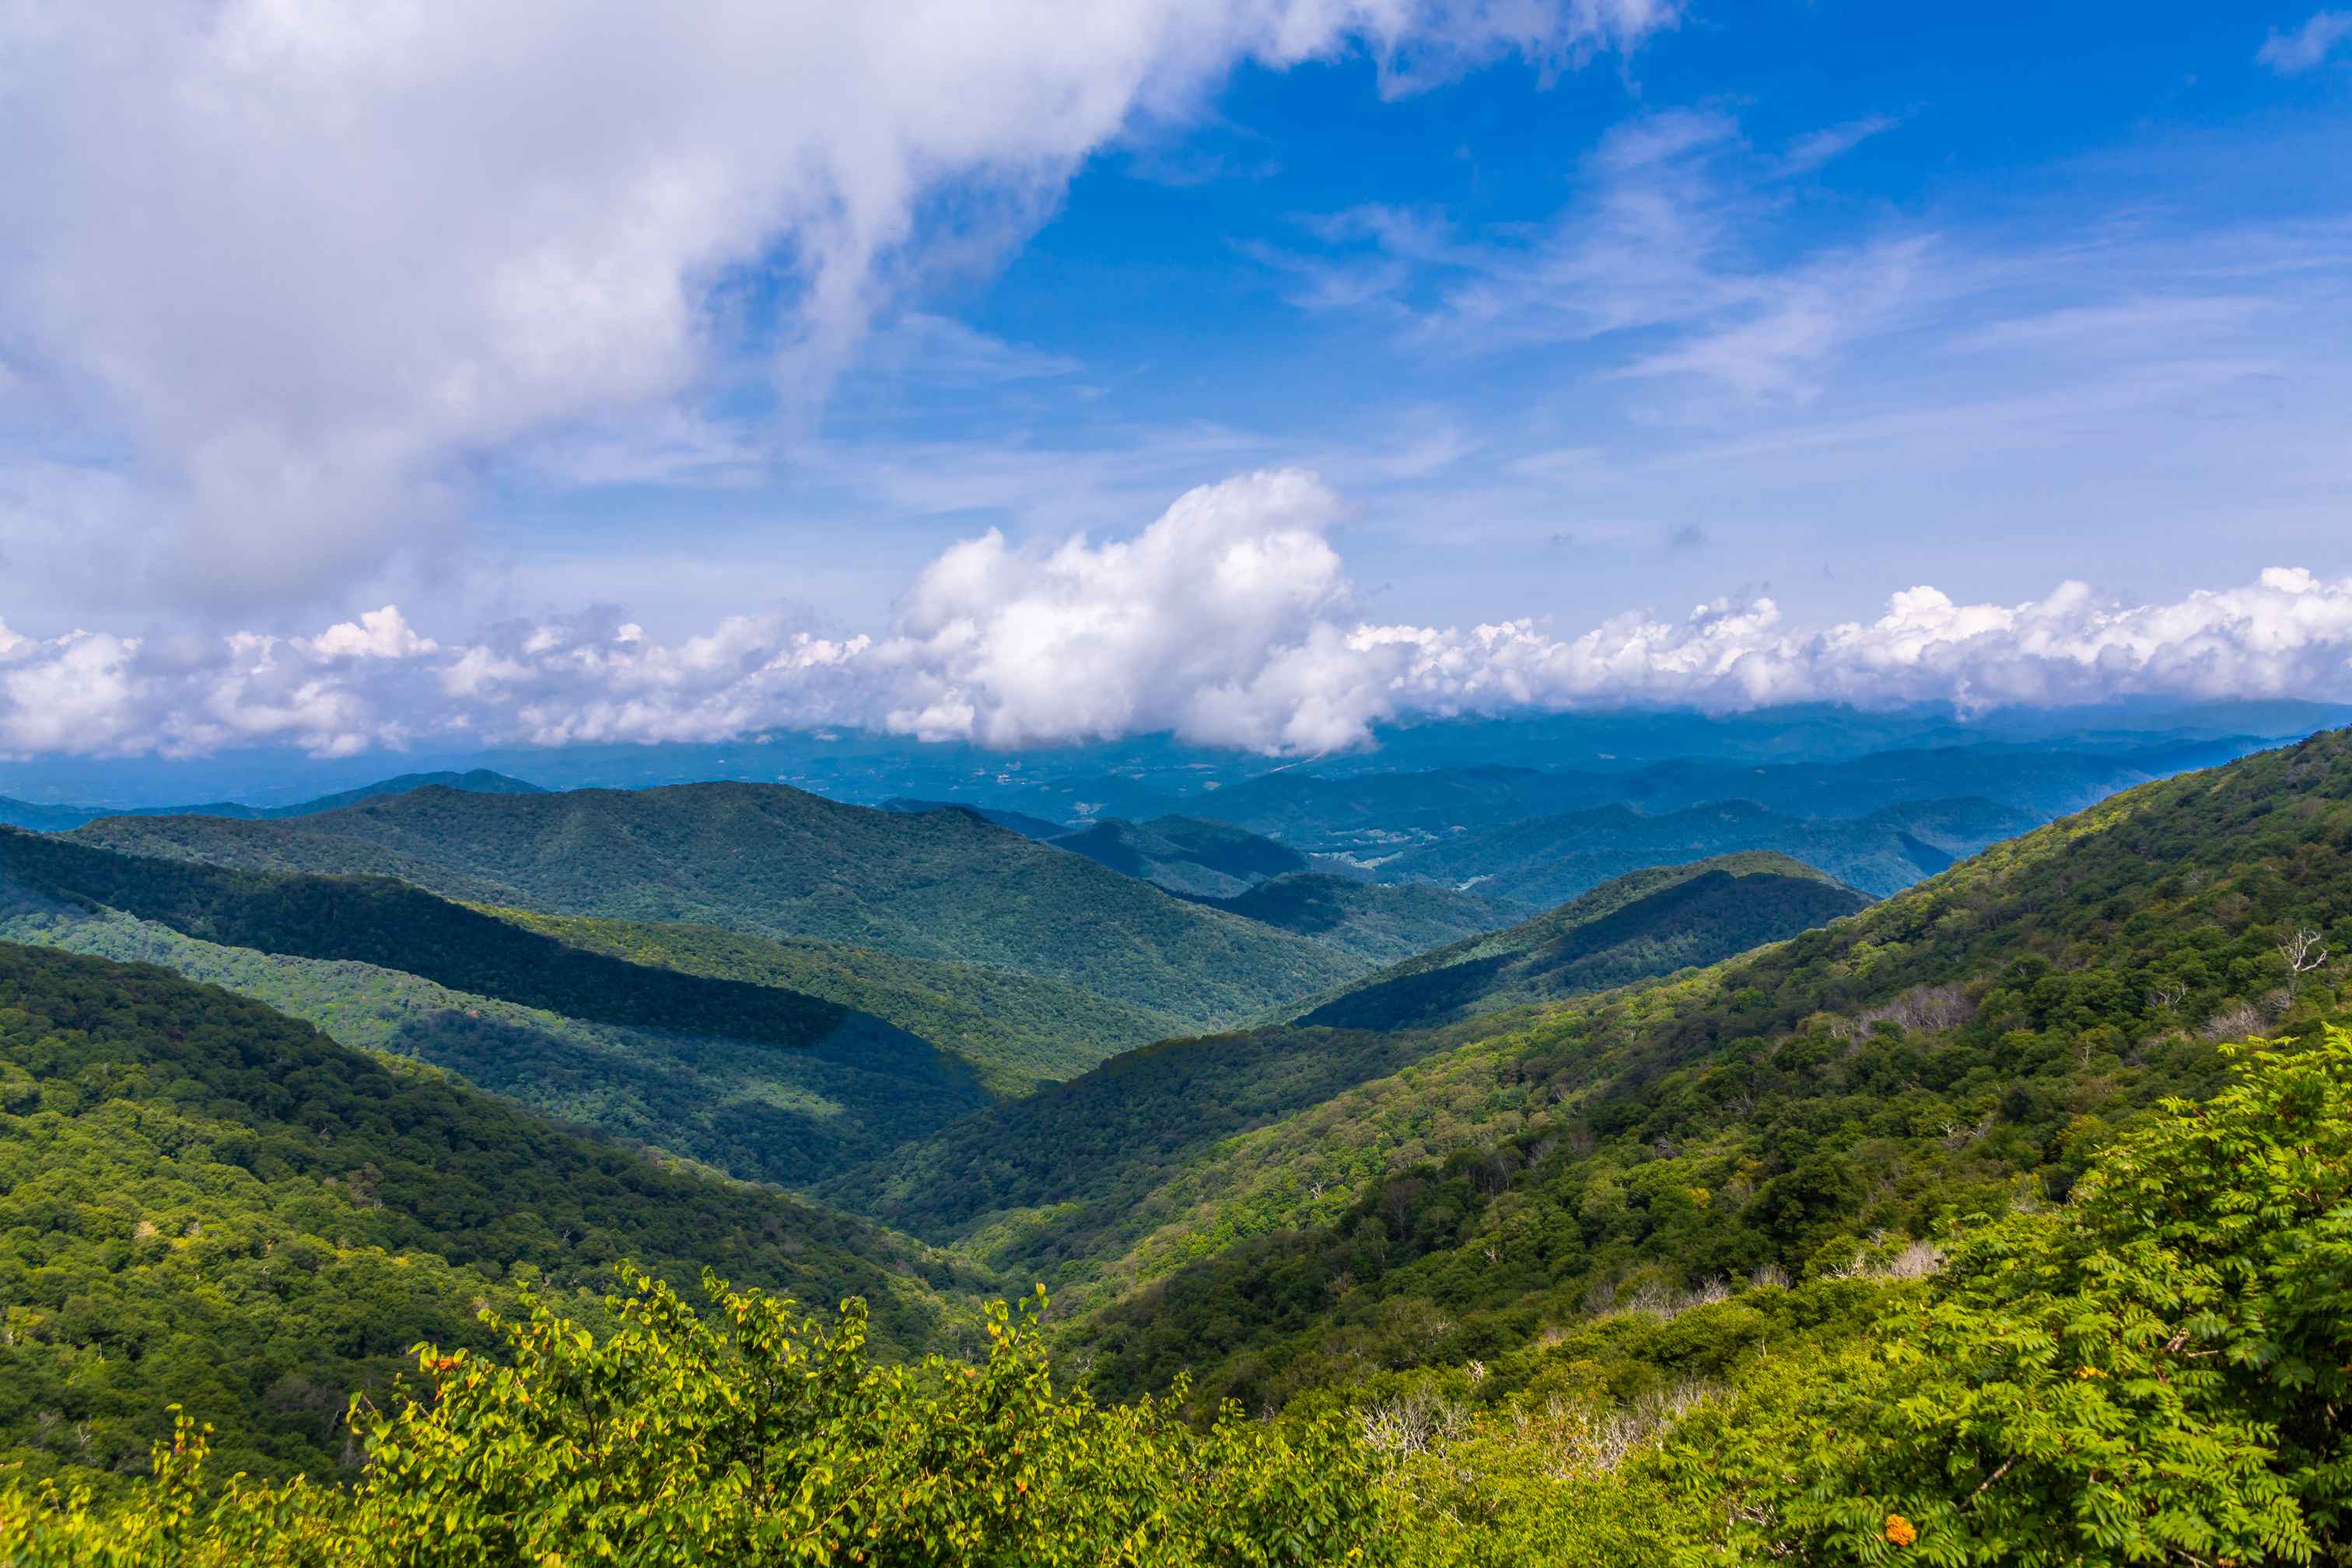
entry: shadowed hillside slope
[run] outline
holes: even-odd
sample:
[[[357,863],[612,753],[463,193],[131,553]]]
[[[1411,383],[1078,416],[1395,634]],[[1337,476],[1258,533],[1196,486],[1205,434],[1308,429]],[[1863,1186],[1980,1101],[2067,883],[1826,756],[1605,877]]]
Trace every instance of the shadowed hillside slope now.
[[[1640,871],[1618,878],[1551,911],[1518,925],[1405,959],[1299,1016],[1300,1025],[1355,1028],[1419,1027],[1454,1022],[1474,1016],[1585,994],[1686,967],[1711,963],[1864,909],[1871,900],[1807,865],[1771,852],[1754,852]]]
[[[1273,878],[1229,898],[1198,900],[1227,911],[1315,939],[1370,962],[1388,963],[1512,923],[1526,914],[1525,907],[1426,883],[1383,885],[1319,871],[1304,871]]]
[[[798,1184],[836,1172],[990,1102],[981,1068],[866,1012],[780,986],[645,965],[566,943],[389,879],[246,871],[121,855],[69,840],[0,830],[0,935],[74,951],[149,961],[227,985],[327,1028],[345,1044],[378,1047],[436,1063],[547,1112],[688,1155],[743,1176]]]
[[[714,925],[768,937],[811,936],[935,960],[983,964],[1046,976],[1197,1025],[1249,1016],[1321,991],[1363,972],[1364,964],[1308,940],[1181,901],[1151,887],[956,811],[901,814],[839,804],[779,785],[706,784],[647,790],[491,796],[431,789],[289,823],[235,823],[196,818],[112,818],[78,830],[76,837],[123,849],[223,864],[316,871],[388,870],[446,896],[561,914]]]
[[[1046,1277],[1063,1265],[1121,1248],[1169,1216],[1171,1199],[1160,1188],[1227,1138],[1281,1119],[1477,1037],[1476,1026],[1446,1031],[1403,1026],[1443,1022],[1440,1012],[1476,1013],[1475,982],[1485,982],[1495,1005],[1566,994],[1582,977],[1590,989],[1683,966],[1693,946],[1768,930],[1780,936],[1867,904],[1861,896],[1780,857],[1754,856],[1633,879],[1525,926],[1462,945],[1474,952],[1498,942],[1505,963],[1484,964],[1451,949],[1454,963],[1394,979],[1357,1004],[1375,1032],[1298,1026],[1164,1043],[1113,1059],[1075,1081],[985,1111],[823,1186],[824,1196],[938,1242],[964,1241],[994,1267]],[[1443,994],[1416,987],[1434,979]]]

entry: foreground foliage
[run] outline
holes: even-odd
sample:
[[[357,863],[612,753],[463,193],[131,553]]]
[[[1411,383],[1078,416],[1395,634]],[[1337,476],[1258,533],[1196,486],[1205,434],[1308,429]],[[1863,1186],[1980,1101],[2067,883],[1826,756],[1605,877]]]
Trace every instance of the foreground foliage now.
[[[915,1365],[880,1366],[866,1357],[863,1306],[848,1302],[834,1322],[796,1317],[793,1302],[704,1281],[716,1310],[701,1317],[659,1282],[635,1274],[612,1306],[620,1326],[602,1342],[534,1301],[502,1331],[509,1363],[425,1349],[418,1363],[427,1384],[386,1412],[356,1408],[369,1454],[365,1480],[348,1493],[311,1486],[205,1488],[204,1438],[184,1422],[152,1485],[118,1512],[52,1489],[0,1494],[0,1540],[16,1539],[21,1563],[479,1565],[613,1561],[646,1564],[927,1563],[1338,1564],[1384,1562],[1372,1460],[1332,1422],[1274,1429],[1230,1412],[1202,1433],[1150,1402],[1108,1407],[1056,1388],[1036,1342],[1036,1308],[991,1310],[984,1365],[931,1358]]]
[[[2343,1432],[2352,1378],[2352,1036],[2333,1028],[2308,1044],[2233,1048],[2231,1083],[2207,1105],[2175,1100],[2102,1153],[2067,1203],[1976,1217],[1930,1247],[1891,1244],[1843,1276],[1579,1317],[1492,1365],[1373,1379],[1265,1423],[1227,1406],[1205,1427],[1175,1418],[1183,1395],[1112,1406],[1056,1385],[1037,1338],[1038,1300],[989,1312],[986,1361],[872,1362],[857,1302],[829,1321],[704,1277],[713,1310],[698,1315],[660,1281],[631,1271],[601,1340],[525,1291],[516,1318],[495,1324],[504,1357],[423,1348],[420,1385],[353,1411],[368,1466],[352,1489],[206,1482],[204,1438],[185,1418],[147,1483],[112,1506],[52,1485],[0,1489],[0,1536],[22,1564],[895,1563],[1393,1563],[1432,1568],[1536,1563],[1680,1567],[1727,1562],[2042,1565],[2352,1562],[2352,1473]]]

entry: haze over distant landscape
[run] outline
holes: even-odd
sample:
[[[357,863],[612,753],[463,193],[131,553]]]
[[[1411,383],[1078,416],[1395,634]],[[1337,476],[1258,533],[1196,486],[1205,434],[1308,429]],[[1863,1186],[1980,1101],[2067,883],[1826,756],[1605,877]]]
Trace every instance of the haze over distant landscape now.
[[[1039,1568],[2352,1565],[2352,11],[2294,1],[1948,6],[1707,0],[506,0],[486,6],[326,0],[0,5],[0,1568],[542,1568],[567,1563]]]

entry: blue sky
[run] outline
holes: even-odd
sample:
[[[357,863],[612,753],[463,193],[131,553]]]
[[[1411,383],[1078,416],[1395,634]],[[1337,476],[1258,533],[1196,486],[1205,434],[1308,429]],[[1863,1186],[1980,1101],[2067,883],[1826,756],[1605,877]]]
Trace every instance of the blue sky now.
[[[714,3],[697,38],[649,8],[635,38],[530,5],[483,37],[412,34],[354,7],[204,6],[127,52],[59,28],[16,51],[0,211],[37,243],[0,274],[0,666],[16,709],[0,748],[198,748],[257,737],[341,750],[451,739],[681,738],[739,723],[839,719],[1010,741],[1160,726],[1276,750],[1339,742],[1399,705],[1937,697],[2050,701],[2128,689],[2343,697],[2352,631],[2352,14],[2295,5],[1873,6],[1855,4],[1311,6],[1236,1],[1096,14],[1008,5],[982,30],[906,13],[866,25]],[[1220,491],[1151,556],[1165,583],[1107,554],[1040,564],[1072,535],[1115,551],[1190,491],[1269,470],[1312,482]],[[1202,620],[1182,584],[1276,561],[1279,592]],[[829,673],[786,698],[688,679],[713,662]],[[1412,628],[1417,664],[1361,669],[1331,650],[1365,626]],[[1548,643],[1505,661],[1468,628],[1524,620]],[[1214,637],[1238,645],[1170,688],[1168,649]],[[1307,695],[1360,689],[1339,717],[1307,717]],[[1140,662],[1074,696],[1088,659]],[[1147,634],[1089,644],[1104,620],[1150,621]],[[954,552],[995,529],[1003,561]]]
[[[1694,10],[1626,60],[1603,60],[1552,79],[1514,59],[1406,98],[1384,98],[1368,60],[1241,71],[1201,122],[1148,132],[1090,160],[1051,219],[1000,265],[942,279],[916,307],[993,340],[985,357],[894,353],[847,377],[819,423],[826,458],[692,509],[729,555],[756,561],[780,541],[780,521],[887,516],[850,561],[820,548],[791,570],[871,619],[943,541],[993,522],[1024,534],[1141,522],[1174,490],[1259,462],[1304,461],[1346,484],[1345,557],[1387,612],[1448,622],[1542,612],[1595,620],[1629,602],[1673,605],[1766,585],[1788,607],[1860,616],[1894,589],[1929,581],[1961,597],[2025,598],[2074,576],[2135,595],[2169,595],[2283,563],[2346,571],[2345,381],[2352,95],[2342,60],[2287,78],[2255,60],[2265,37],[2307,20],[2295,7],[1984,7],[1974,13],[1822,4]],[[1533,302],[1499,300],[1494,319],[1448,324],[1447,298],[1483,280],[1425,252],[1484,251],[1495,268],[1538,267],[1552,233],[1590,220],[1611,179],[1595,165],[1616,139],[1680,119],[1717,140],[1688,160],[1688,226],[1722,225],[1720,266],[1765,294],[1827,272],[1826,318],[1743,385],[1701,372],[1627,375],[1629,367],[1769,307],[1608,330],[1602,319],[1527,322]],[[593,511],[612,532],[639,538],[678,512],[672,487],[554,497],[508,534],[519,554]],[[1423,258],[1381,245],[1370,224],[1412,226]],[[1591,294],[1633,282],[1613,275],[1567,287]]]

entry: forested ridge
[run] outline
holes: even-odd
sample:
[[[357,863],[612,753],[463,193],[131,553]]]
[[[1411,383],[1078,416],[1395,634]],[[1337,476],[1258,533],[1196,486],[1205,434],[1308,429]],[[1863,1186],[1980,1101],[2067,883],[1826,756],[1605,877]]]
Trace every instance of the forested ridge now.
[[[1228,897],[1196,899],[1234,914],[1316,939],[1370,962],[1389,963],[1517,921],[1527,912],[1521,905],[1426,883],[1383,885],[1326,871],[1307,870],[1276,876]]]
[[[1384,1028],[1422,1026],[1582,994],[1720,960],[1857,911],[1870,900],[1809,866],[1772,852],[1753,852],[1628,873],[1535,919],[1405,958],[1300,1015],[1300,1025]]]
[[[110,818],[76,830],[76,839],[136,853],[244,868],[337,872],[385,870],[452,899],[568,915],[713,926],[772,938],[813,937],[929,960],[992,966],[1060,981],[1199,1027],[1243,1018],[1327,989],[1370,966],[1313,941],[1191,904],[1148,885],[955,810],[906,814],[844,805],[783,786],[722,784],[494,796],[435,788],[279,824],[189,818]]]
[[[1028,1092],[1045,1081],[1074,1076],[1118,1050],[1182,1033],[1175,1016],[1117,1003],[1066,983],[980,966],[929,962],[809,938],[765,938],[709,926],[614,921],[497,908],[499,917],[574,947],[682,973],[791,989],[858,1007],[974,1064],[992,1089],[1005,1097]]]

